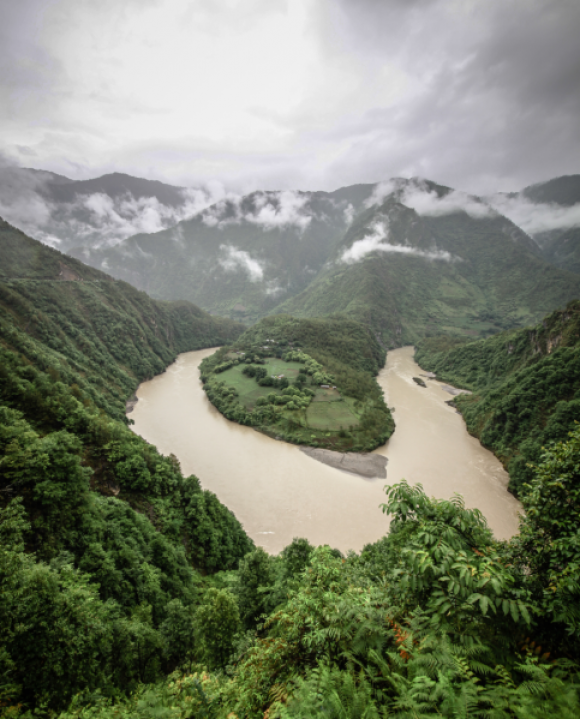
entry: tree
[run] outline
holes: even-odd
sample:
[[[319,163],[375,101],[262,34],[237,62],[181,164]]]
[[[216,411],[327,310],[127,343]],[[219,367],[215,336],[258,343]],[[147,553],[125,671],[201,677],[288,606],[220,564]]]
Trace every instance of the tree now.
[[[272,582],[270,559],[267,553],[262,548],[258,548],[250,553],[240,562],[239,575],[239,581],[237,592],[241,619],[246,629],[252,629],[258,621],[259,616],[265,612],[267,607],[267,599],[266,592]]]
[[[240,629],[240,619],[238,607],[234,597],[229,591],[210,588],[205,596],[203,604],[198,607],[195,618],[196,627],[203,652],[203,656],[210,669],[217,669],[225,666],[232,653],[234,645],[234,640]]]
[[[568,436],[568,440],[553,444],[542,456],[542,460],[534,469],[534,476],[531,483],[525,486],[521,499],[525,512],[520,524],[520,535],[512,539],[512,556],[532,590],[535,600],[556,623],[563,625],[562,641],[567,633],[580,640],[580,423]]]

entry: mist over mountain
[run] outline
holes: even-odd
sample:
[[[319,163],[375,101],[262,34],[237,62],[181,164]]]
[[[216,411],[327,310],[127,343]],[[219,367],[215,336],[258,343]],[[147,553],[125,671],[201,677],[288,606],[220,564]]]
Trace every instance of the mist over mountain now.
[[[342,312],[373,327],[387,347],[407,343],[440,331],[479,335],[535,321],[580,293],[580,277],[553,267],[543,249],[516,223],[496,209],[497,203],[419,178],[395,178],[381,183],[346,187],[333,192],[256,192],[243,197],[229,196],[170,228],[154,234],[141,233],[112,246],[71,248],[71,254],[162,299],[187,299],[212,312],[251,322],[270,313],[285,312],[306,318]]]
[[[374,185],[359,185],[332,192],[256,192],[244,197],[228,197],[172,228],[155,234],[139,234],[113,247],[73,249],[72,254],[82,260],[128,281],[160,298],[194,298],[212,312],[239,315],[250,321],[267,314],[281,302],[306,288],[333,254],[334,249],[373,191]]]
[[[486,199],[491,205],[508,217],[530,235],[539,246],[545,259],[556,266],[578,273],[580,269],[580,175],[568,175],[528,186],[518,193],[498,193]]]
[[[51,172],[0,165],[0,214],[15,226],[44,243],[65,251],[74,246],[84,245],[97,246],[114,244],[139,232],[157,232],[193,215],[222,197],[224,191],[217,184],[211,188],[183,188],[119,173],[113,173],[89,180],[77,181]]]

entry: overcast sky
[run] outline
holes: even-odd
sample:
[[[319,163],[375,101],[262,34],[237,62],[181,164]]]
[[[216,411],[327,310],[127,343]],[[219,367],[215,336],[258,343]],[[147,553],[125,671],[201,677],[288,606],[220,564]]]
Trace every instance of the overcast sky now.
[[[191,186],[215,179],[234,189],[332,189],[349,184],[418,175],[476,193],[514,189],[555,176],[580,172],[580,0],[0,0],[0,150],[6,162],[51,170],[79,180],[114,171]]]

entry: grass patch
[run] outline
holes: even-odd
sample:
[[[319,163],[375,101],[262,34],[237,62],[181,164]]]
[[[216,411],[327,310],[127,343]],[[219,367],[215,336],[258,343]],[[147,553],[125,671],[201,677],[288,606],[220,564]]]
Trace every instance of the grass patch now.
[[[343,428],[347,429],[350,425],[358,425],[359,421],[345,402],[335,402],[323,401],[321,402],[312,402],[306,411],[306,417],[309,426],[316,429],[325,430],[339,430]]]

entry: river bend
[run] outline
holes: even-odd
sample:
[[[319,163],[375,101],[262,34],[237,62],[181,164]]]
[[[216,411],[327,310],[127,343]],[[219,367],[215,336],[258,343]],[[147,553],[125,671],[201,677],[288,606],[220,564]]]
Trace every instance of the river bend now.
[[[137,391],[138,402],[131,415],[134,431],[167,455],[173,453],[179,460],[184,474],[194,474],[200,478],[203,487],[215,493],[236,515],[254,541],[271,553],[277,553],[295,537],[306,537],[314,544],[328,544],[345,552],[351,549],[358,551],[367,543],[377,540],[388,530],[388,520],[378,507],[385,499],[383,487],[404,478],[411,483],[421,482],[429,495],[446,498],[457,492],[464,496],[468,507],[477,507],[484,513],[497,538],[510,538],[517,530],[520,504],[507,490],[508,476],[497,459],[466,431],[462,417],[444,402],[453,396],[445,391],[441,383],[425,378],[426,389],[411,380],[423,372],[413,360],[413,348],[405,347],[388,353],[387,361],[378,378],[389,406],[394,408],[396,430],[390,440],[375,452],[388,456],[387,480],[370,480],[329,467],[307,456],[296,446],[275,440],[224,418],[207,399],[199,380],[198,365],[213,349],[184,353],[162,374],[140,385]]]

